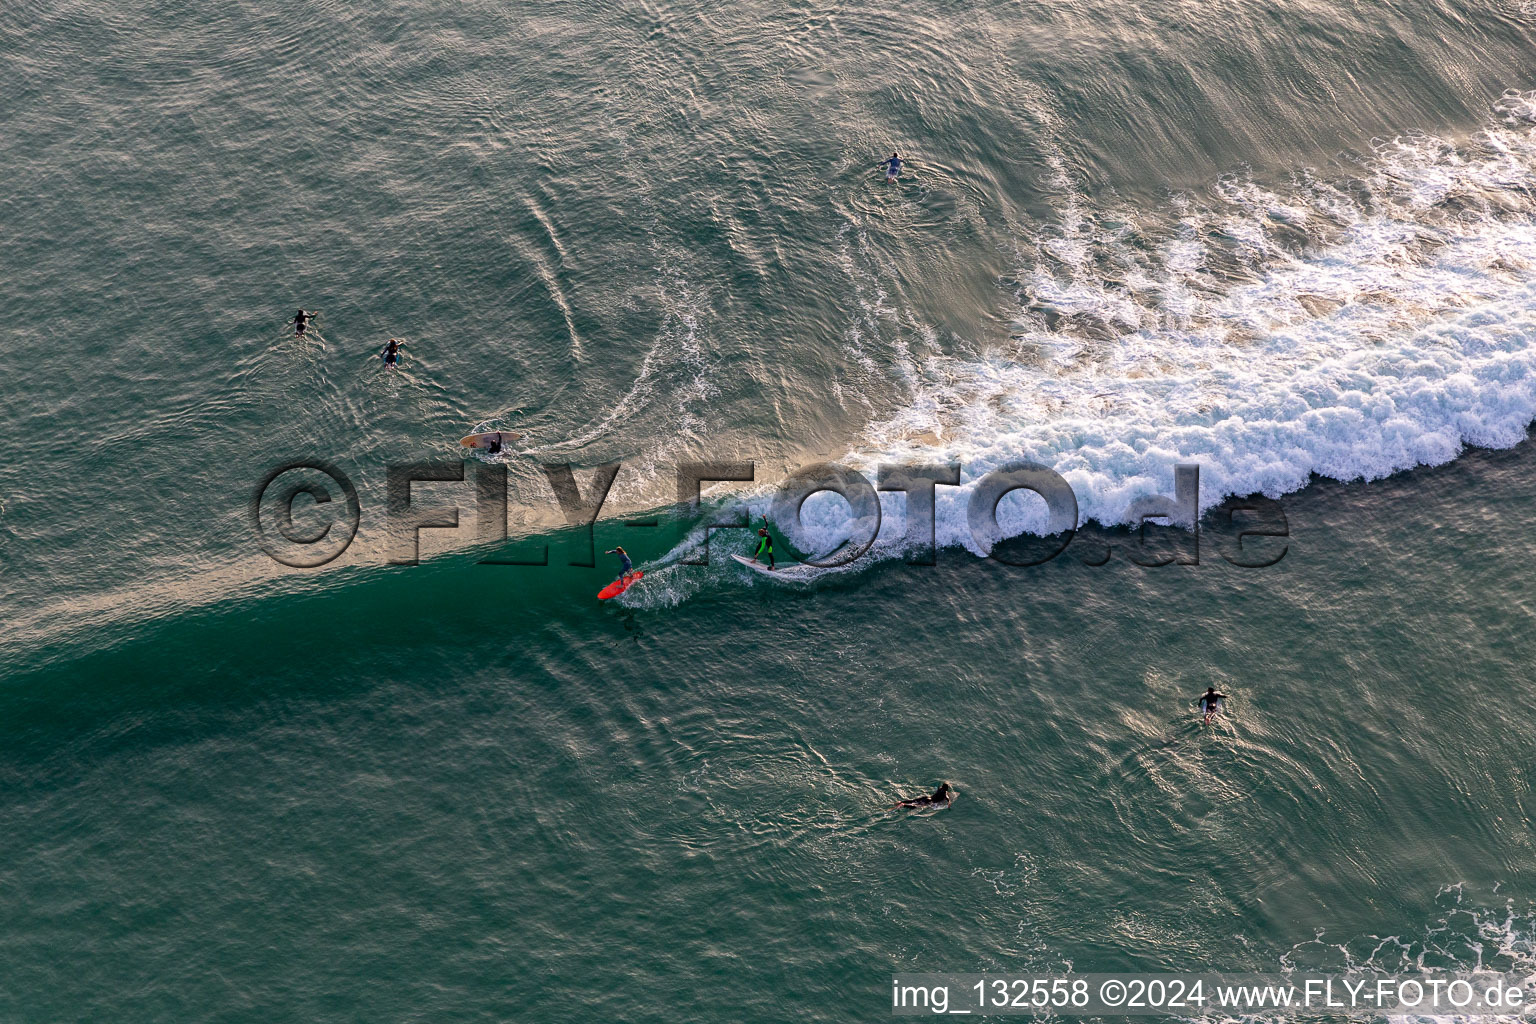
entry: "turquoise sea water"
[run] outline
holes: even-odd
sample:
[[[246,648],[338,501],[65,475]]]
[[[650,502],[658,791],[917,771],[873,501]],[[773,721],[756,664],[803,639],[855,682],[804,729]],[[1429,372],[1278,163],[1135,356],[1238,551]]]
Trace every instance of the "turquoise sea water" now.
[[[1530,518],[1536,409],[1536,112],[1531,13],[1516,4],[908,4],[898,7],[501,4],[20,4],[0,10],[1,306],[9,311],[0,473],[0,1020],[839,1021],[884,1019],[893,971],[1151,971],[1533,966]],[[902,499],[888,494],[881,537],[859,564],[794,586],[756,577],[723,558],[746,538],[717,532],[709,567],[683,564],[697,537],[672,508],[679,462],[755,460],[756,482],[709,493],[709,507],[769,511],[770,486],[796,466],[830,457],[873,475],[879,463],[958,461],[964,484],[940,491],[937,566],[907,565]],[[248,504],[262,474],[294,458],[332,462],[358,487],[362,528],[343,556],[315,570],[277,565],[253,537]],[[1085,529],[1061,558],[1031,569],[989,561],[964,524],[976,477],[1022,457],[1054,467],[1073,485]],[[421,565],[393,566],[384,508],[390,464],[461,457],[457,438],[479,428],[525,433],[507,454],[469,457],[469,476],[507,468],[512,542],[478,544],[470,484],[418,487],[418,500],[464,507],[460,530],[423,532]],[[1201,465],[1201,564],[1140,568],[1122,513],[1189,461]],[[1236,568],[1226,498],[1262,492],[1281,501],[1291,533],[1275,566]],[[572,463],[579,485],[623,462],[594,536],[598,567],[560,516],[540,464]],[[846,534],[845,506],[826,495],[807,504],[802,547],[830,548]],[[620,602],[596,603],[619,542],[648,574]],[[946,779],[961,796],[937,815],[891,815],[881,808]],[[1189,704],[1209,684],[1233,694],[1226,715],[1202,729]],[[1039,506],[1016,494],[1001,509],[1013,528],[1039,526]],[[404,369],[386,375],[376,353],[386,337],[408,339]],[[298,307],[320,310],[319,329],[300,340],[283,324]],[[545,568],[477,564],[550,545]],[[887,188],[875,165],[895,148],[908,170]],[[305,528],[337,511],[299,505]]]

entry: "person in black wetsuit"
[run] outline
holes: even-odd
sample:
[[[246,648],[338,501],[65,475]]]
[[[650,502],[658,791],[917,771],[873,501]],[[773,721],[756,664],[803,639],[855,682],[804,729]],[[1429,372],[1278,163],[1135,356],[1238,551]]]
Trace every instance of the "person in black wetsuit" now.
[[[767,520],[765,516],[763,526],[758,531],[758,545],[752,560],[755,563],[766,554],[768,569],[772,570],[776,568],[774,558],[772,538],[767,527]]]
[[[900,808],[921,808],[937,806],[947,806],[952,802],[953,798],[950,785],[946,782],[942,782],[936,790],[931,794],[903,800],[891,805],[891,809]]]
[[[1218,701],[1226,699],[1228,695],[1216,691],[1214,687],[1209,687],[1205,694],[1198,700],[1198,704],[1204,713],[1205,721],[1209,722],[1216,712]]]
[[[314,313],[308,313],[301,308],[293,319],[287,323],[296,325],[296,336],[303,336],[310,321],[314,318]]]
[[[394,366],[398,365],[400,358],[400,350],[406,342],[391,338],[387,342],[382,351],[382,357],[386,366]]]

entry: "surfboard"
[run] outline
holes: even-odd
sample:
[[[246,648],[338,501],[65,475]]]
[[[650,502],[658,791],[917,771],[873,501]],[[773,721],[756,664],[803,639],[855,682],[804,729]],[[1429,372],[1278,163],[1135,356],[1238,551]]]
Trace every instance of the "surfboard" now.
[[[770,575],[778,570],[771,570],[764,564],[753,561],[745,556],[738,554],[731,554],[730,557],[739,563],[755,571]]]
[[[781,562],[777,569],[771,569],[764,563],[754,562],[748,557],[737,554],[730,554],[731,558],[750,569],[769,577],[786,580],[803,581],[808,579],[815,575],[814,567],[810,567],[797,563],[786,564]]]
[[[606,600],[616,597],[623,593],[636,581],[643,577],[644,573],[636,571],[631,576],[627,583],[621,578],[612,582],[601,590],[597,595],[600,600]]]
[[[1200,698],[1198,705],[1204,718],[1204,722],[1208,723],[1223,711],[1224,699],[1218,699],[1210,703],[1209,708],[1204,698]]]
[[[489,448],[494,440],[498,439],[503,446],[521,439],[522,434],[512,431],[493,431],[471,434],[461,438],[459,442],[462,447],[481,450]]]

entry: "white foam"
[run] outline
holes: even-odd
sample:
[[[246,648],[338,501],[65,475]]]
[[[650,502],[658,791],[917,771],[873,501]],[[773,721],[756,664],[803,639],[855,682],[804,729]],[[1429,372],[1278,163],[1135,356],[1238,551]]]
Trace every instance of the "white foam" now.
[[[1220,209],[1174,208],[1162,243],[1133,249],[1121,232],[1099,227],[1070,193],[1059,222],[1040,234],[1032,265],[1020,270],[1029,301],[1015,332],[1017,349],[980,358],[928,357],[908,370],[911,398],[902,411],[869,427],[864,441],[842,461],[871,476],[878,462],[959,460],[964,486],[939,489],[938,542],[976,549],[964,519],[971,484],[989,470],[1023,458],[1053,467],[1073,485],[1083,521],[1120,525],[1133,499],[1172,492],[1176,463],[1200,464],[1202,509],[1236,493],[1280,496],[1303,487],[1313,473],[1341,480],[1368,480],[1454,458],[1466,446],[1509,447],[1523,439],[1536,411],[1536,275],[1527,261],[1536,253],[1536,143],[1530,132],[1532,99],[1512,94],[1499,102],[1506,128],[1492,128],[1462,146],[1424,136],[1382,142],[1349,188],[1302,178],[1287,195],[1236,179],[1222,183]],[[825,551],[847,535],[847,505],[835,499],[806,507],[808,534]],[[1219,231],[1253,282],[1231,285],[1212,268],[1212,236]],[[1040,530],[1044,503],[1008,502],[1003,506],[1005,531]],[[886,495],[882,541],[891,545],[903,528],[900,496]],[[1095,272],[1094,247],[1124,271],[1106,280]],[[1130,223],[1135,213],[1116,210],[1105,223]],[[1306,237],[1305,254],[1295,255],[1297,231]]]
[[[1350,181],[1327,182],[1305,173],[1284,189],[1232,177],[1219,182],[1208,206],[1175,195],[1154,229],[1128,209],[1092,212],[1058,160],[1047,184],[1061,196],[1058,221],[1018,244],[1021,309],[1010,349],[978,357],[901,353],[896,376],[909,392],[901,411],[872,423],[842,462],[874,480],[880,463],[962,463],[962,486],[937,489],[937,543],[983,554],[967,526],[966,507],[977,479],[1002,465],[1028,459],[1057,469],[1076,492],[1080,523],[1125,524],[1131,503],[1148,495],[1172,495],[1175,465],[1199,464],[1202,512],[1232,495],[1282,496],[1304,487],[1313,474],[1345,481],[1373,479],[1454,459],[1466,446],[1510,447],[1522,440],[1536,415],[1536,128],[1536,94],[1507,93],[1494,107],[1500,123],[1461,144],[1423,135],[1378,142]],[[896,309],[876,278],[858,281],[860,318],[848,338],[850,356],[869,359],[861,334],[897,320],[926,330],[910,311]],[[841,499],[822,495],[802,509],[803,541],[818,552],[831,551],[850,536],[849,508]],[[899,555],[905,526],[903,495],[885,492],[875,558]],[[1042,532],[1045,504],[1031,497],[999,505],[1002,533]],[[770,511],[772,484],[763,484],[744,502],[756,516]],[[693,537],[661,561],[697,547]]]

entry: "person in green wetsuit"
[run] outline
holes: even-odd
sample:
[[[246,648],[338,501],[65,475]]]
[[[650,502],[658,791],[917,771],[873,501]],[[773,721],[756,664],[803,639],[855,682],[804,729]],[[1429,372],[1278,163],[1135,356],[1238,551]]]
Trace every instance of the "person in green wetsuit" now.
[[[772,538],[767,527],[767,520],[765,516],[764,524],[758,531],[758,545],[752,560],[755,564],[761,558],[766,555],[769,571],[776,568],[774,558]]]

